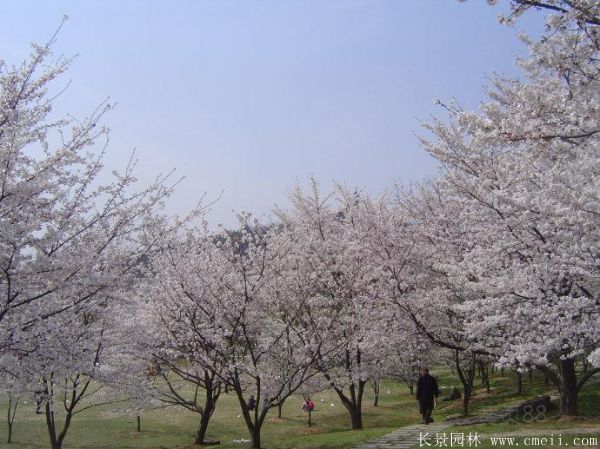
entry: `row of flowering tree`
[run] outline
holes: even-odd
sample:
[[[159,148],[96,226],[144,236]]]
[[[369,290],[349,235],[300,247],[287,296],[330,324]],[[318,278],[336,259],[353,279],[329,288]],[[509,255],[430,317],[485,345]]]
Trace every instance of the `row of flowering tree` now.
[[[53,39],[46,45],[33,47],[33,55],[18,68],[2,65],[0,111],[0,374],[14,411],[19,398],[29,398],[46,421],[51,449],[61,449],[75,416],[91,407],[129,400],[129,407],[139,413],[143,408],[160,404],[180,406],[201,416],[196,441],[203,444],[209,421],[223,391],[236,395],[254,446],[259,448],[261,429],[270,408],[281,406],[294,393],[309,394],[307,385],[332,386],[350,413],[353,428],[362,428],[361,407],[365,385],[378,359],[385,326],[374,325],[373,314],[387,320],[382,311],[383,301],[374,295],[375,282],[364,247],[354,245],[361,229],[351,226],[353,202],[341,207],[329,201],[294,195],[294,209],[279,225],[264,227],[242,214],[239,229],[209,232],[205,225],[194,226],[197,211],[184,221],[166,220],[160,212],[173,187],[163,175],[149,186],[140,187],[133,174],[134,158],[122,173],[105,174],[103,164],[108,132],[99,122],[112,105],[104,103],[87,118],[55,118],[52,108],[62,87],[56,83],[72,61],[51,54]],[[252,394],[259,407],[250,407]]]
[[[129,289],[137,275],[137,267],[154,244],[147,229],[173,187],[165,176],[142,188],[132,174],[136,162],[133,157],[123,171],[106,174],[103,169],[103,159],[108,141],[108,131],[99,122],[112,105],[104,102],[86,118],[58,117],[52,110],[63,87],[57,83],[72,61],[50,53],[54,38],[45,45],[34,45],[30,58],[18,66],[10,67],[0,60],[0,376],[11,398],[28,398],[36,403],[36,411],[45,416],[51,448],[60,449],[74,416],[92,406],[117,399],[107,388],[117,371],[107,369],[118,327],[114,308]]]
[[[263,226],[246,214],[240,215],[239,229],[209,232],[206,225],[177,227],[159,226],[155,229],[158,244],[148,258],[138,291],[139,300],[132,302],[128,320],[123,323],[136,348],[134,352],[153,367],[164,398],[201,414],[196,443],[204,442],[207,426],[220,392],[224,389],[236,395],[254,447],[260,447],[261,428],[270,409],[279,406],[292,394],[306,394],[307,385],[324,384],[335,392],[346,409],[352,429],[361,429],[363,396],[368,381],[391,371],[401,371],[402,364],[413,367],[421,355],[399,349],[403,344],[416,343],[414,322],[399,317],[386,299],[382,271],[373,262],[372,247],[364,244],[362,238],[371,222],[360,196],[341,188],[323,197],[314,181],[308,194],[298,188],[290,197],[292,207],[288,210],[277,210],[281,219],[276,225]],[[173,381],[182,378],[204,390],[204,404],[199,404],[178,391]],[[249,406],[252,395],[257,406]]]
[[[381,377],[398,377],[412,385],[415,367],[434,359],[450,364],[463,385],[463,413],[467,414],[476,374],[490,363],[523,371],[534,368],[544,371],[560,391],[562,413],[576,415],[578,392],[600,367],[600,234],[600,72],[600,3],[592,0],[550,0],[546,2],[514,1],[509,21],[533,6],[550,10],[546,33],[538,41],[526,41],[531,54],[518,62],[524,70],[521,78],[494,77],[480,112],[467,112],[454,104],[444,105],[450,117],[425,125],[431,134],[421,144],[441,165],[440,177],[409,190],[393,189],[377,198],[341,185],[324,193],[315,181],[290,193],[289,206],[275,209],[276,220],[268,226],[240,213],[238,228],[210,231],[198,209],[183,221],[162,218],[161,209],[172,188],[166,176],[143,188],[133,177],[134,161],[108,181],[102,167],[107,132],[99,122],[110,106],[104,103],[86,119],[51,119],[55,97],[47,91],[71,63],[63,58],[51,61],[50,45],[35,46],[31,58],[19,67],[0,66],[0,375],[14,410],[19,398],[30,396],[45,419],[52,449],[61,449],[74,416],[90,407],[127,400],[134,412],[160,405],[180,407],[199,415],[196,443],[205,443],[210,420],[222,394],[235,394],[254,448],[261,447],[261,431],[270,409],[279,409],[290,396],[330,387],[344,406],[352,429],[362,429],[363,399],[370,380],[377,392]],[[597,367],[578,372],[581,359]]]
[[[560,391],[562,413],[577,414],[577,396],[586,381],[599,370],[592,369],[577,377],[576,364],[578,358],[590,356],[593,361],[598,353],[600,311],[598,275],[599,186],[600,152],[600,70],[600,2],[587,0],[557,1],[546,2],[514,1],[512,19],[531,6],[550,10],[545,33],[538,41],[524,39],[529,48],[529,57],[517,61],[523,70],[521,78],[494,77],[480,113],[469,112],[453,104],[446,106],[450,122],[435,121],[427,126],[434,137],[423,140],[424,148],[441,163],[442,175],[433,190],[440,199],[438,219],[447,215],[448,223],[433,229],[432,242],[443,247],[454,245],[454,257],[443,258],[434,265],[444,276],[461,323],[461,333],[467,338],[456,345],[458,349],[492,356],[499,364],[520,369],[535,367],[544,370]],[[439,337],[443,344],[452,343],[445,337]]]

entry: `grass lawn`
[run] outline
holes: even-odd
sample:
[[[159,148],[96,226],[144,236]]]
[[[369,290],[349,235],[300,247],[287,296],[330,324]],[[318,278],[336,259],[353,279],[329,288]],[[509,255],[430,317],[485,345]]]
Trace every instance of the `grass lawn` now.
[[[271,410],[262,430],[263,447],[269,449],[304,448],[308,449],[327,448],[347,448],[357,443],[388,433],[398,427],[418,422],[418,409],[406,386],[393,382],[387,382],[381,387],[382,395],[379,407],[373,407],[371,391],[367,389],[364,408],[364,431],[349,431],[349,417],[335,394],[327,392],[315,396],[316,408],[312,415],[313,427],[308,428],[306,415],[301,409],[302,400],[298,397],[289,398],[283,409],[283,418],[278,420],[276,408]],[[137,433],[135,418],[121,415],[105,408],[88,410],[75,417],[64,444],[64,449],[120,449],[139,448],[166,449],[191,447],[199,419],[198,415],[176,408],[169,408],[145,412],[142,418],[142,432]],[[221,440],[221,449],[244,448],[249,445],[238,440],[248,440],[249,436],[243,418],[239,417],[239,406],[234,395],[221,395],[209,428],[208,437]],[[35,415],[33,405],[29,404],[20,404],[13,432],[13,445],[6,444],[6,424],[0,427],[0,449],[28,449],[49,448],[49,443],[44,415]],[[6,415],[6,404],[3,400],[0,417]]]
[[[271,410],[262,431],[262,440],[264,449],[348,449],[359,443],[386,434],[399,427],[419,423],[418,406],[405,385],[390,381],[382,384],[379,407],[372,407],[372,391],[367,387],[364,404],[364,431],[349,431],[349,417],[336,396],[330,392],[315,395],[316,410],[313,414],[313,428],[308,427],[305,413],[300,408],[301,398],[290,398],[285,405],[282,419],[278,419],[276,409]],[[182,449],[191,448],[199,416],[176,408],[147,411],[142,418],[142,432],[137,432],[134,418],[118,414],[106,408],[86,410],[75,417],[64,444],[64,449]],[[475,431],[485,435],[526,430],[538,431],[577,427],[600,427],[600,385],[594,384],[584,390],[580,401],[581,412],[593,417],[575,422],[561,421],[552,415],[540,423],[513,422],[447,429],[447,433]],[[524,378],[524,396],[516,396],[514,376],[508,372],[505,376],[495,373],[492,379],[492,389],[490,395],[479,385],[472,404],[472,414],[482,413],[491,408],[509,405],[549,390],[537,374],[531,382]],[[220,399],[210,425],[208,436],[220,440],[222,449],[247,448],[249,437],[235,397],[223,395]],[[0,449],[29,449],[50,448],[43,415],[35,415],[33,405],[20,404],[14,427],[13,444],[6,444],[6,423],[0,426]],[[433,415],[439,420],[461,412],[461,401],[441,402]],[[433,374],[437,376],[442,387],[459,386],[457,379],[448,371],[436,370]],[[0,416],[6,416],[6,401],[2,401]],[[600,437],[600,432],[591,432],[590,436]],[[484,440],[482,448],[488,449]],[[564,437],[563,442],[572,436]]]

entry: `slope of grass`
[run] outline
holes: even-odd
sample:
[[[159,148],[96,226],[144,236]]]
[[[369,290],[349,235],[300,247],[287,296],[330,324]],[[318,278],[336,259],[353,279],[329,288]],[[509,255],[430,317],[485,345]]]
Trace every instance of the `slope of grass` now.
[[[364,431],[349,431],[349,416],[336,396],[330,392],[315,395],[316,410],[313,414],[313,428],[308,428],[306,415],[300,408],[302,400],[298,397],[290,398],[285,405],[282,419],[278,419],[276,411],[272,409],[262,430],[263,448],[268,449],[345,449],[388,433],[399,427],[416,423],[420,421],[416,402],[405,385],[388,380],[381,387],[380,406],[373,407],[371,390],[367,389],[364,404]],[[175,408],[146,411],[142,418],[142,432],[136,432],[135,417],[127,417],[105,407],[88,410],[76,416],[64,444],[64,449],[191,449],[199,417],[191,413]],[[548,391],[541,376],[536,373],[531,382],[524,378],[522,397],[517,395],[514,374],[508,372],[503,376],[498,372],[493,375],[489,395],[479,383],[471,405],[474,414],[509,405]],[[209,429],[209,437],[219,439],[222,449],[247,448],[249,436],[243,420],[239,415],[239,407],[234,396],[225,394],[219,401]],[[49,443],[43,415],[35,415],[33,404],[20,404],[15,424],[12,445],[6,444],[6,423],[0,424],[0,449],[47,449]],[[542,422],[525,423],[513,420],[503,423],[459,428],[460,432],[477,431],[480,435],[531,429],[560,429],[574,426],[572,422],[561,421],[550,415]],[[600,426],[600,385],[592,384],[583,390],[580,400],[581,412],[595,417],[577,422],[577,426]],[[433,415],[439,420],[461,412],[461,401],[441,402]],[[456,377],[448,370],[439,369],[434,373],[445,391],[453,385],[459,387]],[[0,408],[0,416],[6,416],[6,402]]]
[[[276,449],[299,448],[345,448],[387,433],[400,426],[407,425],[418,421],[418,407],[405,386],[394,382],[387,382],[382,387],[382,395],[379,407],[373,407],[369,390],[365,398],[364,413],[365,431],[349,431],[349,419],[347,413],[335,395],[329,391],[315,396],[316,409],[312,416],[313,428],[308,428],[306,415],[301,409],[302,400],[298,397],[288,399],[283,410],[283,418],[278,420],[276,409],[271,410],[262,431],[263,447]],[[64,444],[65,449],[127,449],[142,448],[153,449],[190,448],[200,417],[177,408],[170,408],[148,411],[142,415],[142,432],[137,433],[135,417],[121,415],[105,407],[88,410],[75,417]],[[221,440],[220,448],[247,448],[249,436],[243,420],[239,415],[239,406],[234,395],[223,395],[219,401],[209,428],[209,437]],[[12,445],[6,444],[6,423],[0,429],[0,448],[27,449],[49,448],[49,443],[44,415],[35,415],[33,404],[20,404],[14,427]],[[0,409],[1,417],[6,415],[6,403]]]

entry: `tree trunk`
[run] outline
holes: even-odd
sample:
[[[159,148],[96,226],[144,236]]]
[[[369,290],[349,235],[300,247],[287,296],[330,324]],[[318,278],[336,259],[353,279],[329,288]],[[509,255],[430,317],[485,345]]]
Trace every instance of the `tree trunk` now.
[[[282,411],[285,400],[281,401],[280,401],[278,405],[278,418],[281,419],[282,419]]]
[[[521,372],[517,370],[516,372],[517,382],[517,395],[522,395],[523,391],[523,383],[522,374]]]
[[[487,363],[486,363],[482,361],[480,363],[480,371],[482,383],[485,387],[488,394],[491,390],[490,388],[489,371],[489,367]]]
[[[459,378],[463,386],[463,412],[464,416],[468,416],[469,412],[469,401],[473,391],[473,386],[476,370],[476,362],[477,362],[475,354],[470,354],[467,368],[465,369],[461,368],[460,354],[457,349],[455,352],[455,368]]]
[[[136,416],[137,426],[137,432],[141,432],[141,416],[139,414]]]
[[[75,408],[81,399],[83,394],[89,386],[91,379],[86,380],[79,385],[80,376],[78,374],[73,381],[71,378],[72,386],[71,395],[71,399],[68,403],[66,393],[63,404],[65,410],[62,428],[57,434],[57,425],[55,420],[54,407],[54,382],[52,373],[49,380],[44,379],[45,387],[44,386],[46,424],[48,429],[52,449],[61,449],[63,443],[71,424]],[[81,391],[77,392],[78,384]]]
[[[355,385],[353,384],[349,387],[350,393],[350,400],[345,404],[350,413],[351,420],[352,430],[359,430],[363,428],[362,415],[362,400],[364,392],[364,388],[366,384],[366,382],[362,380],[358,380],[358,392]]]
[[[362,411],[359,407],[355,407],[350,411],[352,426],[352,430],[360,430],[363,428],[362,417]]]
[[[261,429],[267,414],[272,405],[270,401],[263,405],[262,409],[259,414],[260,395],[261,389],[260,377],[255,378],[256,404],[252,411],[248,407],[248,401],[245,400],[244,395],[244,389],[237,373],[235,373],[232,386],[238,399],[246,426],[250,434],[252,447],[254,449],[260,449],[261,445]]]
[[[363,428],[362,419],[362,400],[366,383],[364,380],[358,380],[358,385],[352,384],[350,385],[349,390],[350,393],[348,397],[341,389],[334,387],[335,390],[340,400],[350,415],[352,430],[359,430]]]
[[[206,434],[212,414],[214,413],[216,406],[216,402],[219,395],[214,395],[214,389],[212,379],[208,378],[208,374],[206,374],[205,385],[206,397],[203,411],[200,416],[200,421],[194,444],[200,445],[205,443]]]
[[[7,443],[12,443],[13,425],[15,418],[19,400],[19,398],[14,396],[10,393],[9,397],[7,417],[8,433],[7,439]]]
[[[469,416],[469,401],[471,393],[469,388],[468,385],[463,385],[463,402],[462,400],[463,408],[463,415],[465,416]]]
[[[380,393],[380,381],[378,380],[373,380],[372,382],[372,386],[374,394],[374,398],[373,405],[375,407],[379,406],[378,405]]]
[[[206,434],[210,419],[210,415],[205,412],[201,416],[199,426],[194,443],[197,445],[201,445],[205,443]]]
[[[560,359],[559,364],[561,377],[560,378],[561,385],[560,389],[561,395],[561,413],[564,415],[573,416],[577,416],[577,397],[578,395],[577,380],[575,368],[575,360],[571,358],[572,359]]]
[[[412,396],[414,396],[414,382],[413,384],[412,382],[407,384],[410,392],[411,397]]]
[[[51,446],[52,449],[61,449],[61,440],[57,437],[56,433],[56,429],[54,415],[51,404],[51,397],[46,400],[45,410],[46,420]]]
[[[251,434],[252,442],[252,448],[255,449],[260,449],[261,447],[260,427],[259,426],[255,426]]]

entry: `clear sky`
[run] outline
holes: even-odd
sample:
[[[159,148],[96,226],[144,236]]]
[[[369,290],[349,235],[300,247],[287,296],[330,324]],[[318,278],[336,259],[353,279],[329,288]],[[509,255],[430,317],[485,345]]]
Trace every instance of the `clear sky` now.
[[[476,109],[483,96],[486,75],[493,73],[518,74],[513,58],[525,50],[513,29],[497,24],[496,16],[507,9],[507,0],[492,8],[483,0],[460,3],[454,0],[386,0],[161,1],[123,0],[49,1],[1,0],[0,5],[0,57],[10,64],[19,62],[29,53],[29,42],[45,42],[66,13],[69,17],[54,48],[56,53],[79,55],[65,80],[72,84],[59,100],[58,111],[82,117],[108,96],[119,105],[104,120],[111,129],[111,141],[107,164],[111,169],[122,167],[133,147],[137,149],[140,179],[148,181],[153,175],[174,168],[187,179],[178,187],[169,211],[183,213],[205,192],[210,199],[224,193],[209,215],[209,223],[233,224],[232,211],[248,210],[258,215],[268,214],[274,203],[284,204],[288,189],[312,175],[326,187],[334,180],[375,193],[396,182],[405,183],[436,174],[436,164],[420,149],[415,134],[422,133],[419,121],[444,112],[432,100],[457,98],[462,105]],[[542,28],[543,16],[532,12],[517,23],[518,29],[537,35]]]

